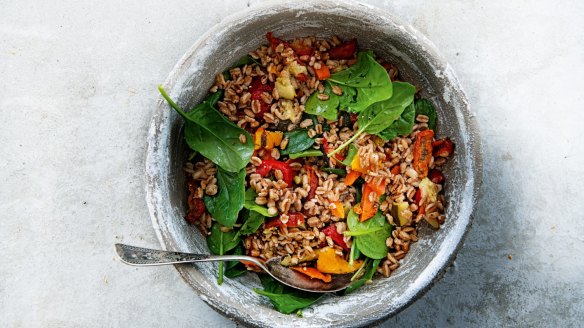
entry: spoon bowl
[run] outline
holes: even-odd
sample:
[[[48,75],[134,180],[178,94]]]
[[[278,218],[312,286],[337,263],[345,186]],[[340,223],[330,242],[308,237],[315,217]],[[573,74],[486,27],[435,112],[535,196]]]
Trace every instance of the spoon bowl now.
[[[334,292],[342,290],[349,286],[351,283],[352,274],[332,275],[331,281],[326,283],[318,279],[312,279],[305,275],[281,265],[281,257],[275,257],[263,262],[254,257],[242,255],[220,255],[198,254],[159,250],[144,248],[117,243],[115,246],[116,251],[121,261],[129,265],[138,266],[154,266],[174,264],[219,261],[228,261],[241,260],[251,262],[257,266],[282,284],[301,290],[309,292],[322,293]]]

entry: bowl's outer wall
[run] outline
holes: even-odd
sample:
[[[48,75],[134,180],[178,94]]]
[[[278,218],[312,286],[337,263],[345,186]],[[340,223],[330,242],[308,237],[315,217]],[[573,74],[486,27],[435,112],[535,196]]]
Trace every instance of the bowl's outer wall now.
[[[216,283],[216,264],[176,266],[185,281],[194,288],[201,298],[218,311],[239,322],[248,325],[272,327],[287,327],[294,323],[307,327],[348,326],[367,325],[397,313],[423,293],[453,259],[470,225],[480,183],[481,173],[480,147],[477,128],[471,116],[466,98],[451,68],[430,42],[418,32],[389,14],[365,5],[326,1],[315,4],[305,1],[290,3],[275,3],[262,6],[227,18],[201,38],[187,53],[177,65],[165,83],[171,95],[185,109],[201,101],[214,81],[214,76],[228,67],[239,58],[265,42],[265,34],[268,30],[283,38],[312,35],[326,37],[337,34],[344,39],[357,38],[361,49],[372,49],[380,56],[396,64],[405,80],[422,87],[422,95],[432,100],[437,107],[439,119],[438,135],[451,137],[456,145],[455,156],[445,171],[446,176],[447,220],[440,230],[421,229],[419,242],[414,244],[400,268],[389,278],[379,279],[348,296],[340,297],[328,295],[312,307],[303,311],[304,318],[283,315],[273,310],[269,302],[252,291],[252,287],[259,287],[258,279],[251,274],[234,280],[228,279],[220,287]],[[196,228],[185,223],[186,196],[182,166],[186,159],[188,149],[182,138],[182,120],[159,98],[149,133],[147,163],[147,200],[155,230],[164,248],[199,253],[208,253],[205,239]]]

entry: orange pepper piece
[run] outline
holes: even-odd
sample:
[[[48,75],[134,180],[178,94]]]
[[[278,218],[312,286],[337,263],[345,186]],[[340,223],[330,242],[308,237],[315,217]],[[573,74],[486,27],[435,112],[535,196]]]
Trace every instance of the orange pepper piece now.
[[[332,278],[330,274],[325,274],[321,272],[315,268],[311,267],[291,267],[292,270],[299,272],[306,275],[312,279],[319,279],[326,283],[330,282]]]
[[[344,180],[345,185],[350,186],[360,177],[361,173],[357,171],[353,170],[351,170],[347,175]]]
[[[416,139],[414,144],[414,148],[413,167],[422,178],[426,177],[428,173],[433,151],[432,142],[435,133],[431,130],[420,131],[416,136]]]
[[[316,77],[317,75],[318,80],[324,80],[330,77],[330,72],[329,68],[326,65],[322,64],[320,69],[315,69]]]
[[[329,247],[326,247],[318,251],[317,270],[323,273],[334,274],[343,274],[350,273],[354,272],[360,268],[363,262],[362,260],[354,260],[353,265],[349,265],[349,262],[340,256],[338,256],[333,248]]]
[[[378,207],[379,195],[371,188],[369,184],[364,184],[363,189],[361,203],[361,212],[359,221],[362,222],[367,220],[373,217],[377,213]]]
[[[345,217],[345,213],[343,205],[340,201],[336,201],[331,203],[331,214],[339,218],[343,218]]]

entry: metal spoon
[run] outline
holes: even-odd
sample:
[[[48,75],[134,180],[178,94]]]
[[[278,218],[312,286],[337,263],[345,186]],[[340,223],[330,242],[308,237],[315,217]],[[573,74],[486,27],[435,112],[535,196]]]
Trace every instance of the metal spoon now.
[[[250,256],[238,255],[224,255],[220,256],[216,255],[186,253],[143,248],[122,244],[115,244],[116,251],[119,257],[124,263],[135,266],[150,266],[215,261],[225,261],[242,260],[252,262],[279,282],[291,287],[305,291],[322,293],[327,292],[335,292],[344,289],[350,285],[352,274],[332,275],[331,282],[326,283],[319,279],[312,279],[305,275],[281,265],[281,257],[272,258],[265,262],[261,262],[256,258]]]

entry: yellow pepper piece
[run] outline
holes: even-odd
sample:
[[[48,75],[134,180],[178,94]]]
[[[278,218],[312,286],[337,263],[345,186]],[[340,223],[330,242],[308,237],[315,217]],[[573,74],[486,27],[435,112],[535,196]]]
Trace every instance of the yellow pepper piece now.
[[[321,249],[318,253],[319,256],[317,262],[317,270],[323,273],[336,274],[343,274],[350,273],[354,272],[360,268],[363,262],[362,260],[354,260],[353,265],[349,265],[349,262],[338,256],[333,248],[328,247]]]
[[[340,201],[336,201],[331,203],[330,207],[332,215],[339,218],[345,218],[345,213],[343,205]]]
[[[280,145],[283,138],[283,133],[279,131],[267,131],[263,128],[258,128],[255,133],[254,138],[254,149],[258,149],[263,148],[269,150],[273,149],[276,146]]]

